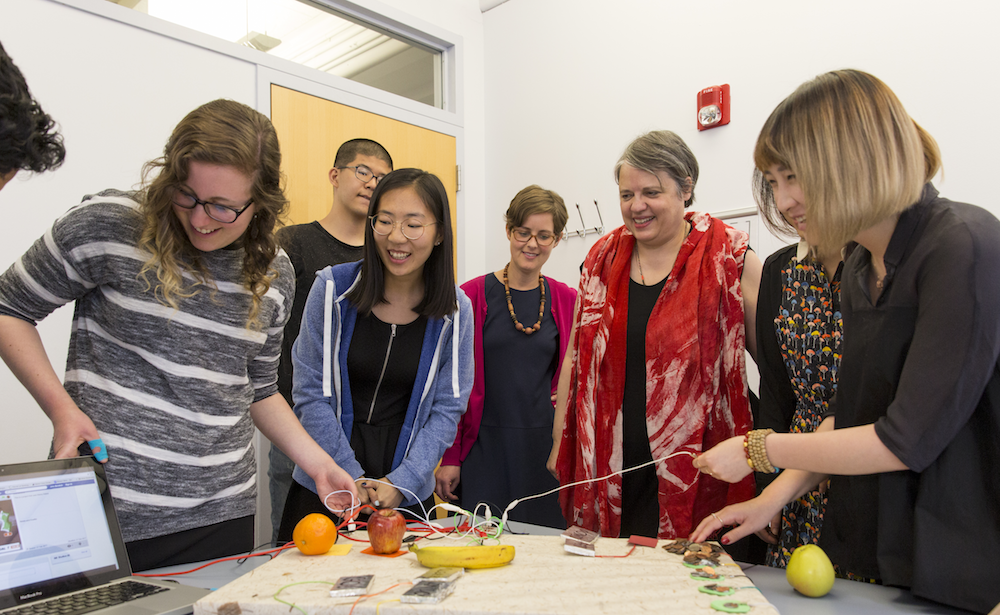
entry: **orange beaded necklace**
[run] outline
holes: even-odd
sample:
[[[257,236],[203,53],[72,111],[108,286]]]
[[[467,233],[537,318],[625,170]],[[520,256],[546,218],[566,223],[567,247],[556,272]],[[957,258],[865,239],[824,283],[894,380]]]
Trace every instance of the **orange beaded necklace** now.
[[[508,278],[508,274],[509,262],[503,270],[503,281],[505,289],[506,301],[508,310],[516,329],[523,332],[528,336],[540,329],[544,313],[545,305],[545,287],[542,274],[539,272],[539,284],[541,296],[538,318],[538,321],[531,327],[527,328],[518,321],[513,308]]]

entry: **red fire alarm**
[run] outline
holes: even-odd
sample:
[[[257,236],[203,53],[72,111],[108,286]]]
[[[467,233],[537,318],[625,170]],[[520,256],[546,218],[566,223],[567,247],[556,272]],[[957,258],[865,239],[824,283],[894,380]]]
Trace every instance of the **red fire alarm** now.
[[[697,127],[699,131],[725,125],[730,122],[730,88],[729,84],[705,88],[697,94]]]

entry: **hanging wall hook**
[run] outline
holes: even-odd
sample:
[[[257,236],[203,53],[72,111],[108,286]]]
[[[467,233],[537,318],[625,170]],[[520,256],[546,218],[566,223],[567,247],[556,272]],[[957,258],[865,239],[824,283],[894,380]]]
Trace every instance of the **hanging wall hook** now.
[[[563,239],[567,239],[574,236],[579,237],[584,237],[588,234],[595,233],[599,235],[603,235],[605,231],[603,221],[597,201],[594,199],[594,204],[600,221],[600,225],[592,228],[587,228],[586,224],[583,217],[581,207],[577,202],[576,206],[581,222],[582,228],[575,231],[563,231]]]

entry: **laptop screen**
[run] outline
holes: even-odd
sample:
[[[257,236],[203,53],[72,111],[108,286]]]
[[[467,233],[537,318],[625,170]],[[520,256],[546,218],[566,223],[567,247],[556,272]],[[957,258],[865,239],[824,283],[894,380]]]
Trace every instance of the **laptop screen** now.
[[[91,456],[71,459],[0,466],[0,609],[96,585],[130,574],[129,568],[103,468]]]

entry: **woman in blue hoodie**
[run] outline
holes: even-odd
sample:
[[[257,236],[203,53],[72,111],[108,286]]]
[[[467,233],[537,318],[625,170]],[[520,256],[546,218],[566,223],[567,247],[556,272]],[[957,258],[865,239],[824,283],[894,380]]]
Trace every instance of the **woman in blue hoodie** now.
[[[318,274],[305,306],[300,334],[293,349],[295,410],[309,434],[359,483],[361,503],[383,508],[413,505],[433,494],[434,470],[445,449],[454,442],[458,422],[466,408],[474,377],[473,341],[475,332],[470,300],[455,284],[453,269],[453,241],[447,194],[438,177],[417,169],[401,169],[384,176],[372,195],[363,261],[326,268]],[[292,529],[304,515],[313,512],[329,513],[311,478],[297,467],[279,532],[279,540],[290,540]]]

